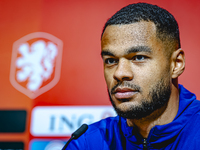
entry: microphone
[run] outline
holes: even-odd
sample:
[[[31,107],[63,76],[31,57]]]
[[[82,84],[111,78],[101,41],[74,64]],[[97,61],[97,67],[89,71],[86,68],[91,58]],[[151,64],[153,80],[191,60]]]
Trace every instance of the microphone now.
[[[73,133],[72,133],[71,137],[62,149],[63,150],[65,150],[69,144],[73,139],[77,139],[78,138],[84,133],[85,133],[88,128],[88,125],[86,124],[84,124],[79,128]]]

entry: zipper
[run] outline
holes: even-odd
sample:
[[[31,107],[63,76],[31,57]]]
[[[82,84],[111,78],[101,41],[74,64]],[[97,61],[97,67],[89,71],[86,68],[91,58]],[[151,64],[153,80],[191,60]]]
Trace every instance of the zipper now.
[[[145,137],[143,140],[143,150],[147,150],[147,139]]]

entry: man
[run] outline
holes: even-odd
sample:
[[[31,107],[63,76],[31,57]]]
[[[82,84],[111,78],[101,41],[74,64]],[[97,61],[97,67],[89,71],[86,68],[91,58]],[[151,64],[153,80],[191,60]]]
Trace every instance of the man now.
[[[177,23],[173,16],[167,11],[157,6],[144,3],[139,3],[127,6],[123,8],[111,17],[106,23],[102,34],[101,43],[102,50],[101,54],[104,62],[104,74],[108,89],[110,100],[118,115],[117,117],[109,118],[100,121],[89,126],[88,130],[76,140],[72,140],[67,149],[94,150],[119,150],[148,149],[161,149],[172,150],[183,149],[195,150],[200,148],[200,116],[200,102],[196,99],[195,95],[186,90],[182,85],[178,85],[178,78],[184,70],[185,64],[184,51],[180,48],[179,31]]]

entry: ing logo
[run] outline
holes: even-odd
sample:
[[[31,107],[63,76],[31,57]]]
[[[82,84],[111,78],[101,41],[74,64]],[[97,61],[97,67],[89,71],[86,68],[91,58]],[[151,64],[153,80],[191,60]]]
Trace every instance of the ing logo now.
[[[50,34],[42,32],[36,32],[27,35],[14,42],[13,47],[11,64],[10,79],[11,84],[19,91],[26,95],[32,99],[33,99],[45,92],[49,90],[56,85],[59,80],[60,76],[61,66],[62,53],[63,43],[60,39]]]

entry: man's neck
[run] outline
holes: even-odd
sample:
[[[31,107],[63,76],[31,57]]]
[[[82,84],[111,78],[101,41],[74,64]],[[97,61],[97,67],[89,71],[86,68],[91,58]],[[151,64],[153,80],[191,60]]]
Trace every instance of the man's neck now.
[[[151,129],[155,126],[158,125],[162,125],[167,124],[173,121],[177,114],[179,106],[179,92],[177,88],[173,87],[172,88],[172,92],[169,100],[167,104],[161,108],[154,111],[153,113],[146,117],[138,120],[134,119],[127,119],[127,122],[128,126],[136,126],[141,135],[145,138],[147,138]]]

